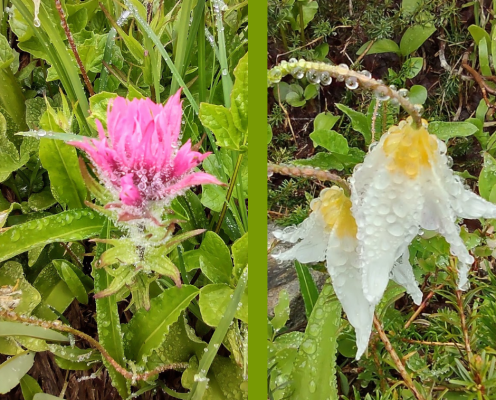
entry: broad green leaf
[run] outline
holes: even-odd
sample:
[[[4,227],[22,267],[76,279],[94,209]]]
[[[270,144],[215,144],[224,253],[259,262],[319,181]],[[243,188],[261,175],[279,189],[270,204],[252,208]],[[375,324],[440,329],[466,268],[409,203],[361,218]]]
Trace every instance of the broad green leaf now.
[[[342,117],[338,116],[334,116],[329,112],[324,112],[317,115],[314,120],[314,131],[321,130],[331,130],[339,119]]]
[[[420,85],[415,85],[410,88],[409,93],[409,101],[413,104],[424,104],[427,98],[427,90],[424,86]]]
[[[57,203],[57,200],[53,196],[50,187],[46,186],[41,192],[31,194],[28,200],[28,205],[32,210],[37,211],[42,211],[47,209],[51,207]]]
[[[52,264],[48,264],[39,274],[33,284],[33,286],[37,289],[41,296],[41,303],[34,309],[33,314],[41,319],[50,320],[58,319],[58,314],[54,313],[53,309],[62,314],[72,302],[74,297],[70,290],[63,280],[61,280],[55,268]]]
[[[0,112],[0,159],[2,160],[0,163],[0,183],[7,179],[11,172],[15,171],[27,163],[32,153],[36,151],[38,144],[32,141],[35,139],[27,138],[23,140],[19,152],[14,143],[11,142],[7,136],[7,122],[3,114]]]
[[[441,140],[445,140],[449,139],[453,137],[466,137],[472,135],[478,131],[478,128],[474,124],[467,122],[440,122],[436,121],[429,124],[429,133],[434,134]]]
[[[238,64],[234,70],[235,81],[231,93],[231,108],[230,108],[234,125],[240,131],[246,133],[248,132],[248,52],[239,60]]]
[[[0,394],[6,394],[16,386],[17,386],[24,375],[30,370],[34,363],[34,359],[35,353],[27,352],[15,356],[9,359],[0,365]]]
[[[13,51],[10,47],[7,39],[1,33],[0,35],[0,69],[8,68],[10,64],[14,61],[14,55]]]
[[[233,271],[233,275],[236,281],[240,277],[243,270],[248,264],[248,232],[239,239],[234,242],[231,248],[233,260],[234,267]]]
[[[37,326],[31,325],[26,325],[22,323],[18,322],[14,322],[0,321],[0,337],[15,336],[24,336],[41,339],[49,341],[60,342],[67,342],[69,341],[67,337],[60,333],[55,331]]]
[[[201,199],[202,204],[212,210],[216,212],[220,212],[226,200],[226,193],[227,195],[226,189],[218,185],[207,185],[203,187]]]
[[[421,70],[423,65],[423,61],[424,61],[422,57],[413,57],[406,60],[404,64],[406,64],[408,72],[405,76],[410,79],[413,79]]]
[[[316,303],[319,295],[317,287],[309,270],[307,266],[296,261],[295,262],[295,268],[297,272],[300,289],[304,301],[307,318],[309,318]]]
[[[15,203],[10,203],[6,201],[7,205],[6,209],[2,211],[0,211],[0,228],[3,228],[10,214],[13,210],[22,210],[22,206],[18,203],[14,202]]]
[[[100,92],[89,99],[90,108],[91,112],[91,116],[87,118],[91,126],[96,130],[95,119],[98,119],[102,124],[105,130],[107,128],[106,124],[107,118],[107,110],[109,102],[113,99],[118,96],[116,93]]]
[[[330,154],[322,152],[315,155],[315,156],[309,159],[302,159],[293,161],[293,165],[304,166],[309,166],[320,169],[325,170],[336,170],[340,171],[344,169],[343,165],[334,154]]]
[[[26,374],[20,381],[20,382],[22,393],[24,400],[33,400],[33,397],[38,393],[43,393],[42,389],[41,388],[36,380],[30,376]]]
[[[320,86],[318,85],[310,84],[306,86],[304,92],[304,97],[306,101],[310,100],[318,96]]]
[[[337,103],[336,107],[348,116],[351,120],[352,124],[352,128],[356,131],[362,134],[365,140],[366,144],[370,144],[372,135],[370,122],[367,116],[348,107],[342,104]]]
[[[334,294],[330,284],[326,283],[310,316],[303,340],[298,352],[290,378],[291,382],[286,391],[286,396],[296,399],[338,399],[336,380],[336,353],[337,345],[336,341],[341,323],[341,306]]]
[[[30,250],[41,245],[57,242],[65,242],[81,240],[89,238],[98,235],[106,218],[89,209],[83,210],[71,210],[55,215],[31,221],[18,225],[12,227],[0,234],[0,262],[6,260],[26,251]]]
[[[482,28],[476,25],[469,25],[468,30],[472,36],[475,41],[477,45],[480,45],[480,41],[484,38],[486,41],[485,43],[486,45],[492,42],[489,34]],[[489,52],[490,48],[486,50]]]
[[[205,103],[201,103],[199,116],[204,126],[211,130],[214,134],[216,139],[217,145],[233,150],[237,150],[239,151],[243,141],[243,133],[236,128],[230,111],[223,106]]]
[[[380,39],[376,41],[372,45],[366,55],[386,53],[391,52],[399,54],[400,50],[399,46],[393,40],[387,39]],[[356,54],[361,55],[366,49],[370,44],[370,40],[363,45],[359,49]]]
[[[206,275],[208,279],[214,283],[224,283],[229,284],[233,267],[229,250],[222,238],[212,231],[207,231],[200,247],[200,265],[202,272]]]
[[[417,50],[436,30],[435,26],[421,25],[414,25],[409,27],[403,35],[400,42],[400,48],[402,56],[407,56]]]
[[[59,397],[44,393],[39,393],[34,395],[33,400],[60,400],[60,398]]]
[[[381,320],[382,317],[389,307],[391,306],[405,294],[405,288],[391,280],[388,285],[388,286],[380,302],[376,307],[376,313]]]
[[[53,260],[53,264],[57,271],[60,277],[66,284],[71,292],[78,301],[84,304],[88,304],[88,296],[85,288],[83,284],[77,274],[73,270],[70,266],[70,263],[64,260]]]
[[[20,301],[15,310],[17,313],[22,314],[29,315],[40,302],[41,298],[40,294],[25,278],[22,265],[20,263],[12,261],[6,261],[0,269],[0,286],[10,286],[23,293],[18,295],[13,295],[13,299],[18,298]]]
[[[491,69],[489,63],[489,51],[488,47],[489,41],[488,43],[485,37],[484,37],[480,40],[479,45],[479,59],[480,67],[482,74],[486,76],[490,76],[492,74]]]
[[[310,137],[314,143],[314,146],[321,146],[328,150],[332,153],[347,154],[349,149],[347,140],[342,135],[337,132],[333,130],[323,130],[319,129],[310,134]]]
[[[404,16],[408,16],[413,14],[414,13],[421,2],[421,0],[402,0],[401,9],[403,17]]]
[[[99,341],[115,361],[124,367],[126,365],[123,345],[121,328],[116,295],[111,295],[103,298],[95,299],[96,305],[96,320],[97,324]],[[96,247],[95,256],[93,263],[93,272],[95,293],[103,291],[109,287],[114,278],[105,271],[105,269],[95,267],[96,263],[99,258],[110,246],[106,243],[98,242]],[[129,386],[126,379],[119,373],[115,369],[104,357],[103,362],[112,380],[112,384],[116,387],[121,397],[126,398],[130,395]],[[100,235],[100,239],[106,239],[110,238],[111,222],[107,219],[103,225]]]
[[[217,326],[224,314],[231,300],[234,290],[225,284],[210,284],[201,288],[199,304],[204,322],[212,326]],[[236,318],[240,319],[247,323],[248,323],[248,293],[245,292],[237,309],[235,314]]]
[[[39,156],[43,166],[48,172],[50,179],[51,188],[55,198],[61,203],[66,204],[71,209],[84,207],[84,203],[86,196],[86,189],[79,167],[79,162],[75,148],[58,140],[45,139],[41,139],[40,142]]]
[[[285,99],[286,102],[293,107],[301,107],[305,105],[306,101],[303,96],[303,94],[300,94],[296,92],[295,92],[290,91],[287,95]]]
[[[277,305],[274,308],[274,316],[271,320],[271,324],[276,331],[278,331],[284,327],[289,319],[290,315],[290,310],[289,306],[290,304],[289,297],[287,291],[284,289],[279,292],[278,301]]]
[[[169,331],[169,326],[176,322],[179,316],[188,306],[193,298],[199,293],[196,287],[184,284],[181,288],[175,287],[167,289],[158,296],[152,299],[149,311],[141,309],[135,313],[126,327],[126,331],[130,333],[128,341],[125,344],[125,351],[127,358],[138,362],[142,362],[144,357],[148,357],[152,351],[156,349],[163,343],[165,336]]]
[[[484,153],[484,162],[483,167],[480,173],[478,183],[480,195],[487,200],[492,202],[496,202],[496,161],[489,153]]]
[[[55,360],[58,366],[63,369],[76,370],[87,370],[91,368],[95,362],[100,362],[102,358],[99,352],[93,349],[81,349],[77,347],[64,346],[55,344],[49,344],[48,349],[56,356]]]

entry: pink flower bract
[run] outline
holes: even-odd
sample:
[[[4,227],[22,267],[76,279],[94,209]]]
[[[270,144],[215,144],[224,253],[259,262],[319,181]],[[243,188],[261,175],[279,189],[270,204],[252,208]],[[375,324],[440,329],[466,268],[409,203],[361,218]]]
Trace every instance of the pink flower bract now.
[[[97,168],[102,180],[119,192],[119,198],[124,205],[140,208],[144,208],[149,201],[170,200],[184,192],[189,187],[202,184],[222,184],[217,178],[204,172],[191,171],[212,153],[201,153],[192,150],[190,140],[180,147],[180,137],[182,110],[179,91],[164,104],[156,104],[149,99],[137,99],[129,101],[119,96],[109,103],[107,115],[107,132],[106,134],[100,121],[96,120],[99,135],[99,139],[87,139],[81,142],[68,142],[87,153]]]

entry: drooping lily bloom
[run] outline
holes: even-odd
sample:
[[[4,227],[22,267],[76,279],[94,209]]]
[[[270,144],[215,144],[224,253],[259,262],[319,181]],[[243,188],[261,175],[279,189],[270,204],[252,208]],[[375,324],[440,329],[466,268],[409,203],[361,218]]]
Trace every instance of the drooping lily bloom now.
[[[342,305],[350,323],[356,330],[357,353],[356,358],[360,358],[367,348],[372,326],[374,307],[365,297],[362,284],[362,272],[359,265],[357,250],[358,242],[356,238],[357,226],[351,212],[351,201],[343,192],[342,188],[332,187],[321,192],[319,197],[311,202],[312,214],[297,227],[289,227],[282,231],[274,231],[274,236],[278,239],[296,244],[286,252],[273,256],[278,260],[291,260],[295,259],[303,263],[326,261],[326,265],[330,275],[335,292]],[[408,261],[408,257],[401,257],[394,266],[391,278],[401,285],[409,284],[413,276],[412,269]],[[416,284],[405,288],[419,305],[422,295]]]
[[[203,184],[223,184],[213,176],[204,172],[193,172],[194,168],[200,164],[211,153],[201,153],[192,150],[190,140],[180,147],[180,136],[182,112],[179,90],[165,105],[155,104],[149,99],[135,99],[131,101],[118,97],[109,103],[107,115],[107,133],[103,128],[101,121],[95,120],[100,139],[89,139],[82,142],[68,142],[87,153],[97,168],[100,177],[119,197],[122,204],[137,210],[144,210],[150,202],[162,200],[166,203],[192,186]]]
[[[459,235],[460,228],[456,218],[496,218],[496,206],[466,189],[461,179],[453,173],[448,164],[446,153],[446,145],[435,136],[428,133],[426,120],[418,130],[413,126],[413,122],[410,118],[391,128],[366,157],[363,164],[356,169],[350,181],[352,188],[352,211],[357,223],[357,230],[359,265],[363,273],[363,283],[364,295],[371,304],[376,305],[380,300],[386,288],[395,261],[404,254],[408,255],[408,245],[421,229],[437,231],[445,237],[451,248],[451,254],[458,257],[458,284],[460,288],[467,288],[467,272],[473,260]],[[410,268],[404,265],[402,277],[404,287],[412,288],[417,285]]]

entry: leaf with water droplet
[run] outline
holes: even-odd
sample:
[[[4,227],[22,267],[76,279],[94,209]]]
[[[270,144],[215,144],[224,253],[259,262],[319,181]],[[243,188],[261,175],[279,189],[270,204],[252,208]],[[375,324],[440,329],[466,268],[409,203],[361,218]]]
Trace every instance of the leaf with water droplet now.
[[[9,359],[0,365],[0,375],[3,377],[0,381],[0,394],[6,394],[12,389],[19,384],[21,378],[30,370],[34,363],[34,357],[35,353],[27,352],[13,357]]]
[[[338,333],[341,323],[341,306],[333,292],[329,292],[330,284],[328,281],[319,296],[311,315],[289,379],[290,383],[285,391],[285,395],[297,399],[334,399],[338,397],[335,374],[336,370],[336,354]]]

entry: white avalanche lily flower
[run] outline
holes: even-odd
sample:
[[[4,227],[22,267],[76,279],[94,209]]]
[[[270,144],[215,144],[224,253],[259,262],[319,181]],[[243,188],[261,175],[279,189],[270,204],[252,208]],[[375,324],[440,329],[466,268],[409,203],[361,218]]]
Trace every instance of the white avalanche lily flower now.
[[[408,261],[408,245],[421,229],[434,230],[443,235],[451,247],[451,254],[458,257],[458,284],[461,289],[466,288],[468,281],[467,274],[470,266],[474,261],[459,235],[460,227],[456,222],[457,218],[496,218],[496,206],[466,189],[462,181],[449,167],[445,144],[427,131],[427,122],[423,120],[421,128],[415,129],[412,125],[413,119],[409,118],[395,126],[391,127],[366,157],[363,164],[356,169],[350,181],[352,188],[352,211],[357,223],[357,230],[359,266],[363,273],[362,280],[365,298],[374,306],[381,300],[391,274],[413,295],[418,288]],[[400,267],[392,271],[394,262],[404,254]],[[422,299],[417,291],[416,303]]]
[[[278,239],[296,244],[289,251],[273,256],[280,260],[291,260],[295,259],[303,263],[326,261],[327,268],[331,277],[333,286],[336,294],[341,303],[349,321],[356,331],[357,353],[356,357],[358,360],[367,348],[372,326],[374,307],[365,297],[362,282],[362,272],[359,267],[358,256],[356,251],[358,243],[356,238],[357,228],[355,221],[351,213],[351,201],[343,192],[342,188],[332,187],[321,192],[319,198],[312,201],[311,206],[312,214],[297,227],[291,227],[284,230],[274,232],[274,236]],[[394,266],[391,278],[405,287],[418,303],[420,303],[422,295],[416,284],[412,286],[407,287],[414,278],[412,270],[407,257],[401,257]]]

